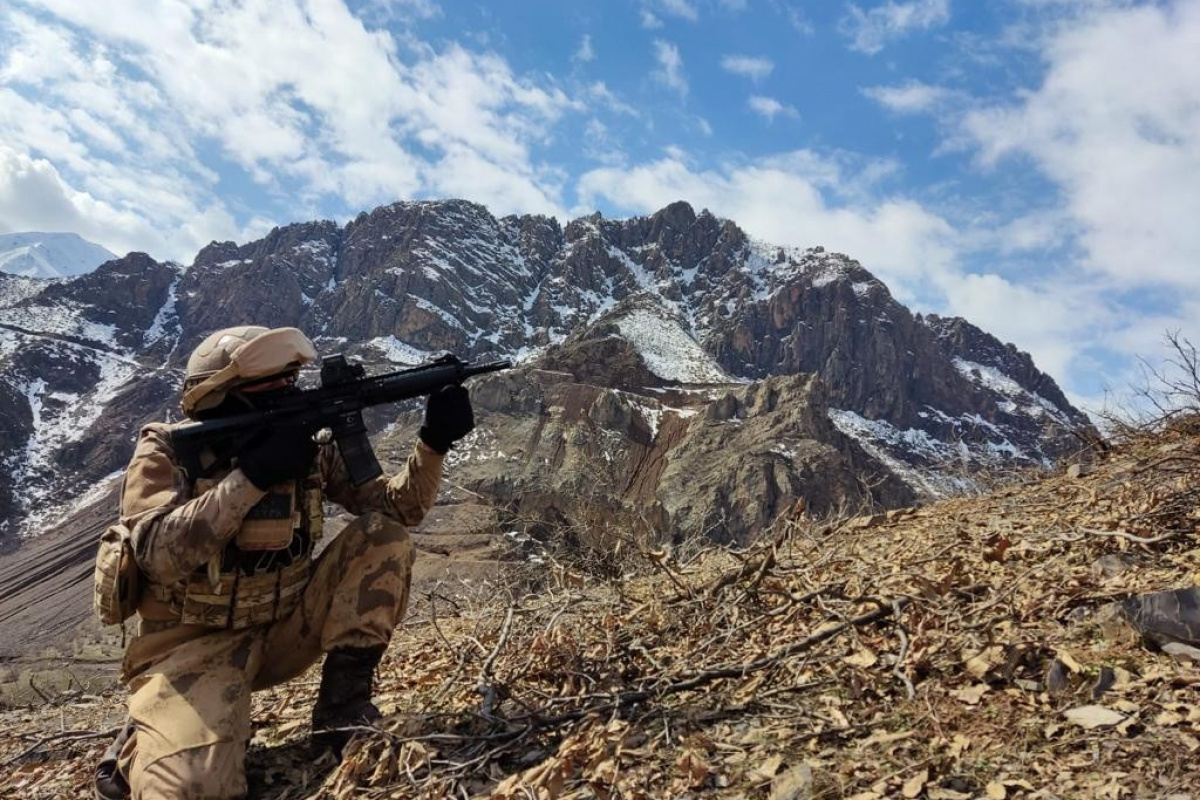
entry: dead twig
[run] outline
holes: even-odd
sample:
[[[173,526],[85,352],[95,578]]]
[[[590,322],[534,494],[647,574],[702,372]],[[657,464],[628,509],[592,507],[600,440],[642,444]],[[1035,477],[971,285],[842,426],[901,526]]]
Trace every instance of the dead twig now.
[[[1179,536],[1183,532],[1177,531],[1171,531],[1152,537],[1142,537],[1122,531],[1106,531],[1088,528],[1077,529],[1087,534],[1098,536],[1121,538],[1139,544],[1153,544],[1163,542]]]
[[[119,726],[103,731],[82,730],[61,732],[40,738],[29,747],[4,762],[5,767],[11,766],[45,745],[54,742],[70,742],[81,741],[99,738],[114,737],[122,730],[123,726]]]
[[[479,674],[476,691],[483,696],[481,707],[481,714],[486,718],[491,718],[495,700],[495,689],[492,684],[491,677],[492,668],[497,657],[507,642],[514,617],[515,605],[510,603],[496,644],[485,660]]]

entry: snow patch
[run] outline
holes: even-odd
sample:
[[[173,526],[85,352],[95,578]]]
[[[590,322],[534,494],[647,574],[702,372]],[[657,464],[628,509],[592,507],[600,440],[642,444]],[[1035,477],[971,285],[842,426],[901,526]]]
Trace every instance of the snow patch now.
[[[384,358],[393,363],[405,365],[416,365],[428,362],[434,357],[431,352],[417,348],[404,342],[393,336],[387,336],[369,340],[364,344],[380,352]]]
[[[461,322],[448,312],[424,298],[409,294],[407,297],[418,307],[438,317],[452,328],[465,329]]]
[[[847,271],[844,266],[838,262],[831,260],[824,260],[819,263],[812,273],[811,286],[815,288],[826,286],[843,278],[847,275]]]
[[[168,325],[178,327],[178,317],[177,306],[178,298],[177,291],[181,278],[176,277],[172,282],[168,290],[168,295],[144,336],[144,343],[148,345],[157,342],[166,336],[168,332]]]
[[[650,371],[662,379],[684,383],[724,383],[733,382],[731,378],[700,345],[675,322],[645,309],[635,309],[615,322],[622,336],[634,346],[642,357]]]
[[[18,385],[19,390],[24,394],[31,410],[31,432],[22,451],[16,451],[6,465],[22,495],[22,506],[27,509],[44,509],[49,502],[59,468],[53,458],[64,447],[83,438],[122,388],[126,386],[140,368],[137,364],[100,351],[87,350],[99,368],[99,380],[89,391],[79,394],[46,391],[47,383],[40,378]],[[28,521],[22,526],[27,530],[32,530]]]
[[[1052,402],[1038,394],[1025,389],[1016,381],[993,367],[955,357],[952,362],[958,371],[972,381],[1009,399],[1010,404],[1003,409],[1007,411],[1015,405],[1032,416],[1037,417],[1048,414],[1058,422],[1065,425],[1071,424],[1065,412]]]
[[[927,432],[915,429],[900,430],[884,420],[869,420],[852,411],[831,408],[827,415],[838,430],[858,442],[860,446],[894,473],[900,479],[919,492],[934,497],[941,497],[971,488],[972,484],[963,478],[946,474],[933,469],[921,469],[903,461],[894,454],[895,450],[916,455],[931,463],[950,465],[962,458],[962,453],[955,447],[931,436]]]

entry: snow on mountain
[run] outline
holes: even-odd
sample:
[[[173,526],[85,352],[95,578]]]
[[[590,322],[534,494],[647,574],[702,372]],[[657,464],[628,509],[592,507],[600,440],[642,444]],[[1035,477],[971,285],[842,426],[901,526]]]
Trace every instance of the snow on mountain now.
[[[380,356],[392,364],[403,366],[415,366],[431,360],[438,354],[416,348],[401,341],[394,336],[381,337],[367,341],[364,345],[372,349]]]
[[[955,357],[952,362],[962,374],[978,384],[1005,398],[1001,405],[1002,409],[1010,413],[1020,412],[1035,417],[1047,414],[1060,423],[1069,424],[1069,420],[1063,410],[1047,399],[1035,392],[1028,391],[1015,380],[994,367],[968,361],[960,357]]]
[[[88,241],[73,233],[53,233],[28,232],[0,234],[0,271],[20,276],[42,278],[59,278],[89,273],[104,262],[118,257],[103,247]]]
[[[633,344],[652,373],[665,380],[683,383],[729,383],[733,380],[699,344],[674,320],[667,315],[647,307],[639,307],[618,318],[615,323],[622,336]]]
[[[0,309],[7,308],[35,295],[44,289],[49,283],[49,279],[43,279],[12,275],[0,271]]]
[[[852,411],[830,408],[828,416],[838,430],[853,439],[907,484],[923,494],[931,496],[941,496],[969,488],[972,484],[966,476],[972,453],[966,445],[947,443],[920,429],[900,429],[884,420],[869,420]]]
[[[327,353],[343,351],[377,369],[422,363],[445,351],[467,359],[505,358],[556,365],[583,383],[620,388],[647,398],[676,384],[720,384],[716,392],[778,376],[811,375],[820,379],[831,423],[923,495],[953,490],[964,471],[1011,462],[1043,466],[1073,446],[1070,428],[1088,423],[1028,356],[960,319],[914,315],[856,260],[821,248],[788,248],[750,239],[735,223],[677,202],[649,216],[612,220],[595,214],[565,223],[542,216],[495,217],[479,204],[452,200],[399,202],[361,214],[345,226],[329,221],[288,224],[251,243],[213,242],[186,268],[134,253],[83,276],[45,280],[0,274],[0,329],[23,337],[19,348],[0,336],[0,462],[0,536],[30,486],[46,484],[67,492],[81,492],[118,466],[128,442],[111,436],[93,402],[113,403],[130,423],[176,408],[177,374],[187,354],[208,332],[237,323],[300,327]],[[73,440],[55,426],[72,417],[90,424],[88,436],[105,437],[103,458],[88,460],[92,439]],[[654,431],[660,411],[642,413]]]
[[[0,316],[0,322],[30,331],[35,331],[41,334],[83,340],[111,349],[118,347],[115,337],[117,329],[115,324],[98,323],[84,317],[85,305],[68,301],[50,305],[36,305],[6,308]]]

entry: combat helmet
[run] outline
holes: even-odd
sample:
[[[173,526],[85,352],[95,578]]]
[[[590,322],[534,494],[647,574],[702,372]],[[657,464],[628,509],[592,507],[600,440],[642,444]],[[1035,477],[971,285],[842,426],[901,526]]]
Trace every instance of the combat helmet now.
[[[216,331],[208,336],[197,346],[188,359],[181,405],[184,414],[190,417],[221,405],[229,391],[243,385],[290,372],[316,359],[317,355],[314,345],[300,330],[290,327],[271,329],[260,326],[239,326]]]

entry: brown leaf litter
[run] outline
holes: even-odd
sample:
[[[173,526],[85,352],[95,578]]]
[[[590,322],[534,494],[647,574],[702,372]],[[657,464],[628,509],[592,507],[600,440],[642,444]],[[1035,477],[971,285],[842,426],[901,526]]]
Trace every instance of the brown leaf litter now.
[[[1010,486],[991,494],[841,521],[782,520],[761,544],[744,550],[712,548],[685,565],[660,551],[645,554],[646,573],[620,579],[596,579],[558,565],[529,565],[494,583],[444,587],[421,598],[389,649],[376,689],[386,719],[355,737],[340,765],[308,750],[308,721],[318,673],[255,697],[255,732],[249,764],[254,798],[490,798],[494,800],[594,798],[930,798],[1185,798],[1199,791],[1200,670],[1192,658],[1148,649],[1121,620],[1112,603],[1143,592],[1194,586],[1200,576],[1198,439],[1177,435],[1142,439],[1117,450],[1095,468]],[[8,774],[0,795],[25,799],[87,797],[92,768],[122,712],[120,696],[72,696],[69,700],[1,714],[0,761]]]

